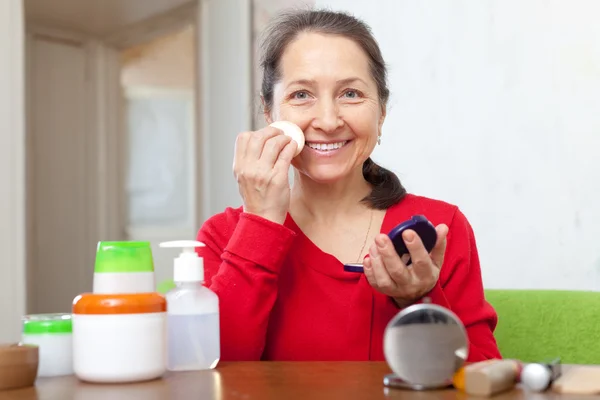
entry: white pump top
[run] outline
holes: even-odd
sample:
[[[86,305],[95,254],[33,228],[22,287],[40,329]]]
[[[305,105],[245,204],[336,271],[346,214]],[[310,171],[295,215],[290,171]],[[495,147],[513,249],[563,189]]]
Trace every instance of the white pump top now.
[[[180,241],[173,241],[160,243],[160,247],[167,248],[181,248],[183,249],[179,256],[174,261],[174,282],[204,282],[204,273],[203,260],[196,252],[195,248],[205,246],[202,242],[187,240],[182,240]]]

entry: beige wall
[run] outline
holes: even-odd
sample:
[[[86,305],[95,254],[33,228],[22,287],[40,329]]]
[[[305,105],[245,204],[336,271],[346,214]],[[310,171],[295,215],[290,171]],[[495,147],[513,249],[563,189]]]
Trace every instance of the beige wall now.
[[[192,25],[169,36],[160,37],[150,42],[127,49],[121,53],[122,73],[121,83],[125,86],[141,86],[183,88],[193,88],[195,79],[195,32]]]

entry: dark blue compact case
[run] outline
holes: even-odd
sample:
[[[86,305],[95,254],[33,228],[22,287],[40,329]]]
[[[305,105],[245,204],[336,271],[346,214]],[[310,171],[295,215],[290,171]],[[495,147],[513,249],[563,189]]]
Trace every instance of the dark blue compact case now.
[[[401,223],[392,229],[388,234],[394,246],[396,251],[400,257],[409,253],[403,240],[402,235],[405,230],[413,230],[420,238],[424,246],[428,253],[431,252],[437,240],[437,233],[432,223],[423,215],[415,215],[408,220]],[[344,271],[363,273],[363,268],[362,264],[344,264]],[[411,260],[408,260],[407,265],[411,265]]]

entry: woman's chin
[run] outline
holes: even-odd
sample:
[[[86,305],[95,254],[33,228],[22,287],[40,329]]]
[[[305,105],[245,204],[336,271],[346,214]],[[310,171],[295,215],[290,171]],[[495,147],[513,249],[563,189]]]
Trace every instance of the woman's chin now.
[[[320,184],[332,184],[345,179],[349,176],[349,172],[339,168],[333,168],[333,166],[321,166],[318,168],[310,169],[305,171],[305,175],[314,182]]]

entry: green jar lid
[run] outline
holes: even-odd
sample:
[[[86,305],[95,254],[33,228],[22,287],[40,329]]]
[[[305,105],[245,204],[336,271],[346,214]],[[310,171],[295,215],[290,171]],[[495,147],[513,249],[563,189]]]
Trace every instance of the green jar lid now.
[[[72,314],[53,313],[55,314],[35,314],[23,316],[23,334],[53,334],[72,333]]]
[[[95,273],[120,273],[143,272],[153,272],[154,268],[151,248],[149,242],[133,241],[102,241],[98,243],[95,264]]]
[[[176,287],[174,280],[170,279],[163,281],[158,284],[156,290],[159,293],[164,295],[165,294]]]

